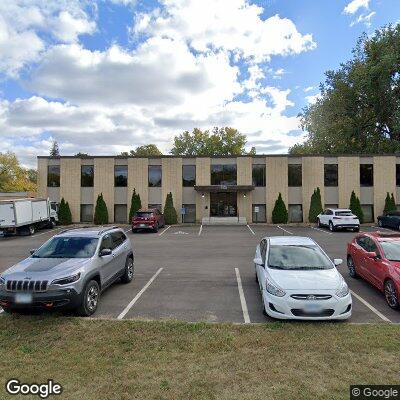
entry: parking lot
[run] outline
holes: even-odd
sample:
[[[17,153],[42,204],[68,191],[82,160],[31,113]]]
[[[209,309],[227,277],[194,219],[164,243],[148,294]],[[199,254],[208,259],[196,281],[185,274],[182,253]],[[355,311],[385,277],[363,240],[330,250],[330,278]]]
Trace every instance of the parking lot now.
[[[353,232],[331,232],[313,227],[299,226],[283,226],[251,225],[246,226],[174,226],[165,228],[156,233],[131,233],[129,226],[123,226],[135,249],[135,279],[128,286],[116,283],[103,294],[95,318],[105,318],[170,319],[188,321],[251,323],[267,322],[272,320],[262,314],[262,305],[258,285],[255,281],[253,261],[255,247],[263,236],[290,235],[308,236],[317,241],[331,258],[341,258],[345,261],[339,268],[353,293],[353,314],[350,321],[354,323],[383,322],[400,323],[400,312],[392,310],[386,305],[383,295],[363,280],[355,280],[348,277],[346,264],[346,244],[355,236]],[[46,230],[29,237],[14,237],[0,238],[0,272],[29,255],[29,250],[38,247],[58,230]],[[362,231],[374,231],[375,227],[362,227]]]

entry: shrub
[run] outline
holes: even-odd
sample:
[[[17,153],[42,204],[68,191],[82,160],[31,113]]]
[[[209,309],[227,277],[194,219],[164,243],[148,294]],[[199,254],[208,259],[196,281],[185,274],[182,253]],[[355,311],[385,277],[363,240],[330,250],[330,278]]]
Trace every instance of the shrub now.
[[[164,215],[166,224],[170,225],[175,224],[177,224],[177,213],[174,207],[172,194],[171,192],[167,195],[164,210]]]
[[[72,216],[68,202],[67,201],[66,203],[64,198],[62,198],[60,203],[58,215],[59,223],[62,225],[67,225],[72,224]]]
[[[275,203],[274,208],[272,212],[272,221],[274,224],[281,223],[287,223],[288,221],[288,212],[285,204],[282,198],[282,196],[280,192]]]
[[[352,191],[350,200],[350,204],[349,207],[353,214],[355,214],[358,218],[361,224],[364,220],[364,215],[361,206],[361,204],[359,199],[356,195],[354,191]]]
[[[131,199],[131,205],[129,215],[129,221],[127,222],[131,223],[132,221],[132,219],[136,212],[142,207],[141,202],[140,195],[136,193],[136,191],[134,187]]]
[[[309,213],[309,222],[316,223],[318,215],[323,211],[322,204],[320,188],[318,186],[314,191],[311,197]]]
[[[102,192],[98,197],[96,203],[94,217],[94,223],[100,225],[108,224],[108,218],[109,220],[107,207],[103,197]]]

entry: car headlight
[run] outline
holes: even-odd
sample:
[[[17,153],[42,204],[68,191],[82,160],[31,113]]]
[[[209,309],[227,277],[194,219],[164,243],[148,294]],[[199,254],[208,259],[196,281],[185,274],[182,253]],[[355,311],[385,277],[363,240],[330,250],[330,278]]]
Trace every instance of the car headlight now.
[[[81,275],[81,273],[79,273],[68,277],[57,279],[53,281],[52,280],[52,284],[61,285],[65,285],[73,283],[79,280]]]
[[[266,282],[266,288],[267,292],[273,295],[278,297],[282,297],[285,296],[286,292],[278,286],[267,279]]]
[[[348,295],[349,293],[349,288],[346,282],[343,280],[339,288],[335,291],[336,296],[340,297],[344,297]]]

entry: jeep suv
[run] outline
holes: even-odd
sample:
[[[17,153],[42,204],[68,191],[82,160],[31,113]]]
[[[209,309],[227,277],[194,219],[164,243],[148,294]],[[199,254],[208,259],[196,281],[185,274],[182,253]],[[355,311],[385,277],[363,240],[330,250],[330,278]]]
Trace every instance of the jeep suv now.
[[[0,304],[7,313],[18,309],[43,308],[47,309],[66,308],[73,308],[82,316],[90,316],[96,311],[101,293],[116,280],[121,279],[123,283],[129,283],[134,277],[134,255],[130,241],[119,227],[92,227],[66,230],[56,235],[42,245],[39,249],[31,251],[31,256],[3,272],[0,277]]]

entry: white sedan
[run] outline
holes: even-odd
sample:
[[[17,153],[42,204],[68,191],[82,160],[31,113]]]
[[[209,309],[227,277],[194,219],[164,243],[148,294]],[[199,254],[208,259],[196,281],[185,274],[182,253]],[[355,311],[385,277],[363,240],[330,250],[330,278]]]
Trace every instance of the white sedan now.
[[[351,316],[352,306],[352,299],[347,285],[342,276],[335,267],[342,263],[342,259],[336,259],[332,262],[323,250],[311,238],[290,236],[265,237],[257,247],[254,260],[257,280],[262,294],[264,313],[274,318],[283,319],[332,320],[345,320]]]

